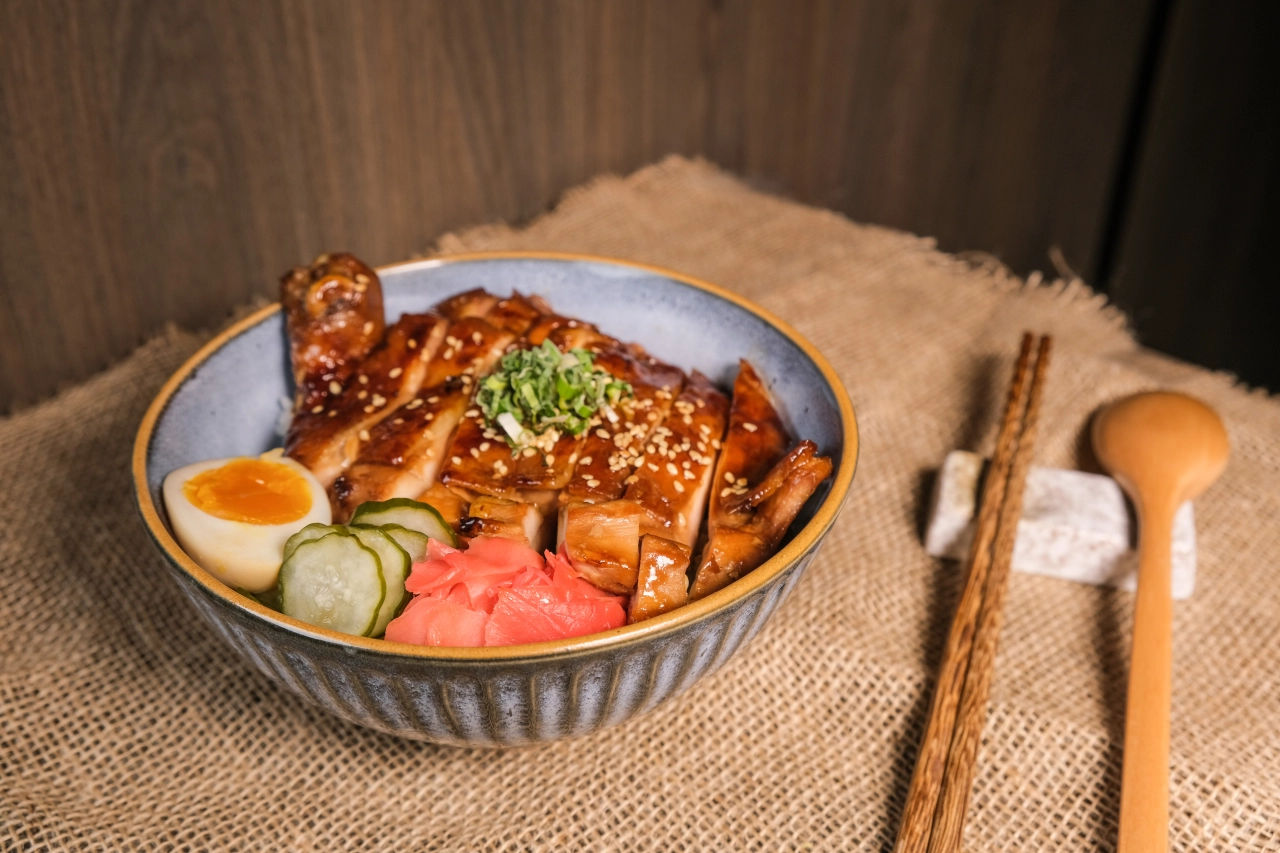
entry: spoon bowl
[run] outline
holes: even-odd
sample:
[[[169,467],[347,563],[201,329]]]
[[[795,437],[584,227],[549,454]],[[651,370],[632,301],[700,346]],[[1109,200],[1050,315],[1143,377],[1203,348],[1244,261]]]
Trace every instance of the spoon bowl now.
[[[1174,515],[1181,504],[1200,495],[1224,470],[1229,454],[1228,434],[1216,412],[1196,399],[1173,392],[1147,392],[1128,397],[1108,406],[1094,420],[1091,437],[1096,457],[1134,501],[1139,521],[1139,565],[1126,715],[1118,852],[1166,853],[1168,846],[1169,749],[1172,661],[1171,541]]]
[[[1130,396],[1108,406],[1095,419],[1092,432],[1093,448],[1098,459],[1136,503],[1143,498],[1167,497],[1176,502],[1175,507],[1196,497],[1217,479],[1225,467],[1229,453],[1227,433],[1221,420],[1213,410],[1195,398],[1172,392],[1147,392]]]

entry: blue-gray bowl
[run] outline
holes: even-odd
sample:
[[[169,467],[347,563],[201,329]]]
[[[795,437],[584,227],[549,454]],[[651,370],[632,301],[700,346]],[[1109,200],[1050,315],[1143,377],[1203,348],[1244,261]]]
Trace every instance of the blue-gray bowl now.
[[[838,514],[853,481],[858,448],[857,428],[848,395],[828,362],[789,326],[733,293],[683,275],[633,263],[586,256],[539,253],[472,254],[380,268],[388,317],[425,309],[450,295],[479,286],[504,295],[514,289],[544,296],[559,310],[592,322],[620,339],[638,342],[664,361],[701,371],[728,388],[739,358],[747,358],[770,384],[795,435],[813,440],[835,462],[835,476],[808,502],[779,553],[750,574],[708,597],[647,621],[587,637],[519,646],[476,649],[421,647],[345,635],[292,620],[229,588],[194,563],[177,544],[163,514],[159,488],[166,473],[194,461],[260,453],[279,444],[278,423],[290,390],[287,342],[278,305],[263,309],[217,336],[171,377],[150,407],[137,433],[133,462],[136,497],[143,520],[182,590],[202,616],[252,665],[293,692],[351,722],[405,737],[467,746],[517,745],[585,734],[639,715],[680,694],[721,665],[756,633],[797,583]]]

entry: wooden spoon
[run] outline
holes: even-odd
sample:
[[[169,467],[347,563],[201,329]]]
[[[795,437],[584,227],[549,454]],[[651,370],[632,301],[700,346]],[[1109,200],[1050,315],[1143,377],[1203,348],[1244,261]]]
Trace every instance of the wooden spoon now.
[[[1169,391],[1137,394],[1110,405],[1095,418],[1091,437],[1096,456],[1133,500],[1138,514],[1140,554],[1126,714],[1118,853],[1165,853],[1168,847],[1169,752],[1172,624],[1171,559],[1173,521],[1177,508],[1206,489],[1223,472],[1229,453],[1227,433],[1215,411],[1191,397]]]

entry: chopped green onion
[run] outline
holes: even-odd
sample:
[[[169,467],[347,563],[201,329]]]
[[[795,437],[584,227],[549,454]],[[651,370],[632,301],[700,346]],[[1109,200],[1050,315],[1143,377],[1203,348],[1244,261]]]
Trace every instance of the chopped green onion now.
[[[480,383],[476,401],[486,418],[501,427],[510,446],[517,449],[531,444],[552,429],[578,436],[587,429],[593,416],[600,411],[613,422],[618,418],[612,407],[625,397],[633,396],[631,386],[594,365],[594,355],[585,349],[577,349],[562,354],[549,340],[539,346],[512,352],[503,357],[497,370]]]

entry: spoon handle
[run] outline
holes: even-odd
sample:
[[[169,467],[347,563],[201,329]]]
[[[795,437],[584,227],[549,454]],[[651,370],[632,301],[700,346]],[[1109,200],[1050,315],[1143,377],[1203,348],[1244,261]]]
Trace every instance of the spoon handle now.
[[[1118,853],[1164,853],[1168,850],[1172,625],[1171,560],[1173,518],[1177,507],[1168,499],[1140,508],[1140,554],[1126,714]]]

